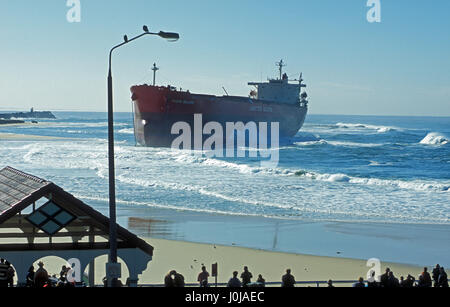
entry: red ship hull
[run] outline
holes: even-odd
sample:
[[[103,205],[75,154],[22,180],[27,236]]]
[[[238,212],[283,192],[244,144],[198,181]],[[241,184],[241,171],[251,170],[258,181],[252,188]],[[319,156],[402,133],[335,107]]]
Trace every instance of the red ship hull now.
[[[293,105],[252,99],[244,97],[225,96],[221,97],[209,95],[194,94],[187,92],[177,91],[168,87],[162,87],[142,85],[131,87],[134,110],[134,120],[136,141],[143,146],[160,147],[170,147],[173,141],[178,135],[173,135],[171,131],[173,124],[181,121],[188,123],[192,128],[194,124],[194,114],[202,114],[203,123],[212,122],[218,122],[224,127],[227,122],[241,122],[245,124],[249,122],[267,122],[270,130],[270,123],[279,122],[280,137],[292,137],[299,131],[303,124],[307,113],[307,104]]]

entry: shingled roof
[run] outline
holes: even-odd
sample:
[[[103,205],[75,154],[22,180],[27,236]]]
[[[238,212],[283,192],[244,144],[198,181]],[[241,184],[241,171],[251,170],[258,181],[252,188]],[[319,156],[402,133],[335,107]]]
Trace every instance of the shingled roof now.
[[[42,198],[50,195],[53,200],[76,216],[88,216],[95,227],[101,229],[105,234],[109,234],[109,219],[94,209],[53,183],[10,167],[0,170],[0,225],[13,217],[32,204]],[[146,242],[119,225],[117,225],[117,236],[121,241],[118,245],[119,248],[138,248],[151,256],[153,255],[153,247],[146,243]]]
[[[26,201],[27,198],[43,189],[52,183],[31,175],[23,173],[10,167],[6,167],[0,171],[0,216],[12,209],[23,201]]]

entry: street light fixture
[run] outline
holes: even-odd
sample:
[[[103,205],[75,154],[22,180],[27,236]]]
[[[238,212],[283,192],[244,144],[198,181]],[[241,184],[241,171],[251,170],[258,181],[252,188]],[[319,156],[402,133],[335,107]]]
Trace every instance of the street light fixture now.
[[[117,233],[116,210],[115,187],[115,174],[114,151],[114,137],[113,114],[113,84],[111,64],[112,64],[112,54],[114,50],[133,41],[146,35],[156,35],[173,42],[179,39],[179,33],[165,32],[161,31],[158,33],[153,33],[149,31],[148,27],[144,25],[143,27],[144,33],[130,39],[129,40],[127,35],[124,36],[124,42],[115,46],[110,50],[109,57],[108,86],[108,154],[109,178],[110,226],[110,232],[109,237],[110,247],[109,264],[117,264]],[[111,278],[108,277],[108,281],[109,285],[113,285]]]

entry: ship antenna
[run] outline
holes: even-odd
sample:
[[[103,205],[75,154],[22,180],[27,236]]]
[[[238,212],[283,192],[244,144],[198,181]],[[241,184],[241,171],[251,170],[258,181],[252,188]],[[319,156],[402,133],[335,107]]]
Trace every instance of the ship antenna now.
[[[155,86],[156,82],[156,71],[160,70],[159,69],[156,65],[156,63],[154,63],[152,69],[151,69],[153,72],[153,86]]]
[[[279,68],[280,74],[280,80],[282,80],[282,71],[283,67],[287,66],[283,63],[283,60],[279,60],[281,61],[276,63],[276,64]]]

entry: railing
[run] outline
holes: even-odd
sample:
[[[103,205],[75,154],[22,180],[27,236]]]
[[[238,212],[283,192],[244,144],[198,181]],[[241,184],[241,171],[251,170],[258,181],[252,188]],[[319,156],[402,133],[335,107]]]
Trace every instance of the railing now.
[[[317,287],[320,287],[320,285],[328,285],[328,281],[297,281],[295,285],[297,286],[301,286],[301,285],[305,286],[309,285],[309,286],[313,285]],[[352,284],[359,282],[355,280],[340,280],[338,281],[332,281],[333,285],[354,285]],[[163,284],[139,284],[138,287],[165,287],[165,285]],[[266,281],[265,286],[277,286],[281,287],[282,282],[267,282]],[[184,285],[186,286],[184,287],[200,287],[198,283],[188,283]],[[226,287],[228,283],[217,283],[217,287]],[[212,288],[216,287],[216,283],[211,283],[208,287]],[[250,287],[259,287],[255,284],[251,284]]]

